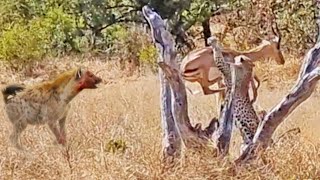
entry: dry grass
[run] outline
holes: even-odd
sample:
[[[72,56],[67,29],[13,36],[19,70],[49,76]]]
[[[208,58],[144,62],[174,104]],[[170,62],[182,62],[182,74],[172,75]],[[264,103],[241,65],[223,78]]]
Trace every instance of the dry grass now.
[[[293,113],[287,119],[276,132],[274,139],[289,129],[299,127],[302,132],[298,135],[287,136],[267,151],[265,161],[258,161],[246,166],[236,167],[232,164],[232,160],[237,156],[240,138],[237,129],[233,139],[230,156],[223,160],[213,157],[209,149],[199,153],[189,150],[175,167],[166,169],[161,162],[161,132],[159,102],[159,83],[156,75],[143,76],[133,81],[118,77],[122,75],[113,64],[93,60],[85,63],[69,63],[70,67],[80,64],[96,72],[104,68],[99,74],[106,80],[97,90],[85,90],[73,100],[71,111],[67,119],[68,146],[64,148],[53,143],[54,138],[46,126],[28,126],[22,137],[22,143],[27,149],[27,153],[17,152],[8,141],[8,135],[12,129],[3,110],[3,102],[1,102],[1,109],[0,154],[0,179],[297,179],[316,178],[320,177],[319,129],[320,125],[318,121],[319,95],[315,94]],[[268,81],[263,84],[259,92],[258,101],[262,107],[269,109],[279,101],[290,88],[293,77],[288,78],[285,85],[275,83],[283,81],[268,75]],[[189,96],[189,106],[192,123],[199,122],[208,123],[215,113],[214,96]],[[1,81],[6,83],[14,81],[21,82],[29,79],[20,74],[11,75],[8,71],[1,76]],[[117,151],[113,153],[109,151],[109,145],[111,140],[125,142],[125,152]],[[264,68],[264,72],[283,72],[280,67],[273,65],[268,65],[268,69]],[[295,61],[286,64],[285,69],[293,69],[300,64]],[[69,59],[61,61],[55,61],[54,65],[68,64]],[[47,65],[49,67],[45,74],[52,71],[53,65]],[[66,65],[56,71],[67,69]],[[262,69],[258,67],[257,73],[262,73]],[[198,85],[187,84],[194,88]]]

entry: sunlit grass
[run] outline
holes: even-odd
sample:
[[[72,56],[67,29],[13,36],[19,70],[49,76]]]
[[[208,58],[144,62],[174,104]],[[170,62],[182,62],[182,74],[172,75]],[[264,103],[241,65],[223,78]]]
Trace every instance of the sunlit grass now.
[[[225,159],[216,159],[209,151],[197,152],[190,150],[186,151],[183,157],[175,167],[167,168],[161,162],[161,149],[162,135],[160,119],[159,96],[159,82],[156,75],[150,74],[137,78],[122,78],[122,73],[113,62],[104,63],[94,59],[90,61],[71,63],[71,59],[55,60],[53,64],[45,65],[45,71],[38,77],[49,78],[45,76],[55,69],[56,73],[77,65],[83,66],[98,73],[104,79],[104,83],[96,90],[85,90],[72,101],[72,107],[67,120],[67,132],[68,144],[66,148],[54,144],[54,137],[46,126],[29,126],[22,136],[22,144],[28,151],[24,153],[16,151],[8,141],[8,135],[11,130],[11,125],[8,121],[3,110],[3,102],[1,102],[0,161],[0,179],[238,179],[302,179],[311,178],[315,179],[320,177],[320,157],[319,110],[319,95],[315,93],[291,114],[275,133],[274,140],[287,130],[298,127],[302,130],[300,134],[286,136],[266,152],[264,161],[259,160],[251,164],[239,167],[234,166],[232,160],[238,156],[240,140],[238,129],[232,138],[230,155]],[[299,67],[299,61],[293,58],[288,58],[285,66],[278,66],[274,62],[257,64],[256,71],[259,76],[265,75],[267,80],[259,90],[258,101],[259,105],[268,110],[274,106],[281,99],[294,83]],[[201,122],[205,124],[214,116],[216,111],[214,97],[200,95],[192,96],[188,94],[190,116],[192,123]],[[0,78],[2,83],[19,82],[33,83],[21,73],[13,74],[4,69]],[[195,84],[186,83],[194,90],[200,87]]]

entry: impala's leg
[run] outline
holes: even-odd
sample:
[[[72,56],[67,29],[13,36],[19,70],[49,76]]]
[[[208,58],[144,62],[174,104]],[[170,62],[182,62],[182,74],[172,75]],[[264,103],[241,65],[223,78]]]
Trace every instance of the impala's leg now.
[[[222,77],[218,77],[212,80],[210,80],[208,79],[209,84],[212,85],[218,82],[222,81]]]
[[[200,93],[202,91],[197,90],[193,92],[190,88],[186,86],[186,90],[189,91],[190,94],[195,95]],[[201,85],[201,82],[198,83]]]
[[[256,75],[255,74],[251,81],[251,83],[250,81],[253,93],[253,100],[252,98],[251,103],[254,103],[256,101],[257,97],[257,92],[260,85],[260,81]],[[257,87],[254,81],[255,79],[257,82]]]
[[[224,92],[226,89],[227,88],[223,88],[213,89],[215,90],[210,89],[208,84],[203,85],[205,83],[202,83],[202,87],[204,94],[207,95],[218,93]]]
[[[224,106],[224,100],[226,95],[225,91],[223,91],[216,95],[217,105],[217,109],[218,107],[217,112],[218,110],[218,115],[220,115],[220,113],[222,110]],[[222,80],[218,82],[218,86],[219,88],[223,88],[227,87],[223,84]]]
[[[221,81],[222,78],[220,77],[218,77],[212,80],[209,80],[208,73],[207,71],[203,71],[203,76],[201,77],[203,77],[200,84],[201,84],[204,94],[207,95],[217,93],[224,92],[225,90],[225,88],[220,88],[215,90],[211,90],[209,87],[209,86],[214,84],[220,81]]]
[[[260,86],[261,82],[259,78],[255,75],[254,74],[253,78],[257,83],[256,89],[257,87],[257,90]]]

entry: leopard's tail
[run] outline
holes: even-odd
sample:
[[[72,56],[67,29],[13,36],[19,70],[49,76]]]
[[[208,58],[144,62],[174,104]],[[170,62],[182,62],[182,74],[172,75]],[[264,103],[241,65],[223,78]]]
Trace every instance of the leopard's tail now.
[[[6,86],[3,90],[2,88],[3,99],[4,97],[4,102],[7,103],[8,99],[9,96],[12,95],[10,96],[15,96],[17,92],[23,91],[26,88],[22,85],[18,85],[16,84],[14,85],[10,85]]]

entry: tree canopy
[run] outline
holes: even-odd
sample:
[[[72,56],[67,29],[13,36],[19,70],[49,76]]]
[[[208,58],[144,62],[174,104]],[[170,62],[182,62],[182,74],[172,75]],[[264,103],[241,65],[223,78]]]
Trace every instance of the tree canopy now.
[[[83,52],[97,50],[100,52],[105,52],[117,42],[121,41],[121,38],[129,38],[127,33],[130,28],[146,22],[141,15],[141,7],[148,4],[154,8],[168,23],[169,29],[176,39],[178,45],[185,45],[189,46],[189,50],[193,48],[192,43],[194,40],[190,29],[195,26],[202,27],[203,35],[201,37],[205,39],[211,35],[212,22],[210,26],[210,17],[217,16],[222,16],[227,17],[227,26],[226,33],[236,37],[235,30],[240,27],[250,29],[248,37],[261,35],[261,24],[264,24],[263,17],[257,16],[260,14],[269,13],[268,8],[274,10],[281,30],[284,35],[284,44],[287,44],[290,50],[301,51],[313,44],[315,40],[314,6],[312,0],[300,1],[274,1],[261,0],[263,1],[247,0],[176,0],[72,0],[68,1],[60,0],[2,0],[0,3],[0,22],[2,25],[0,28],[0,59],[5,61],[18,60],[21,62],[28,62],[36,59],[40,59],[48,54],[53,55],[63,55],[70,52]],[[227,43],[226,39],[221,39],[223,42]]]

